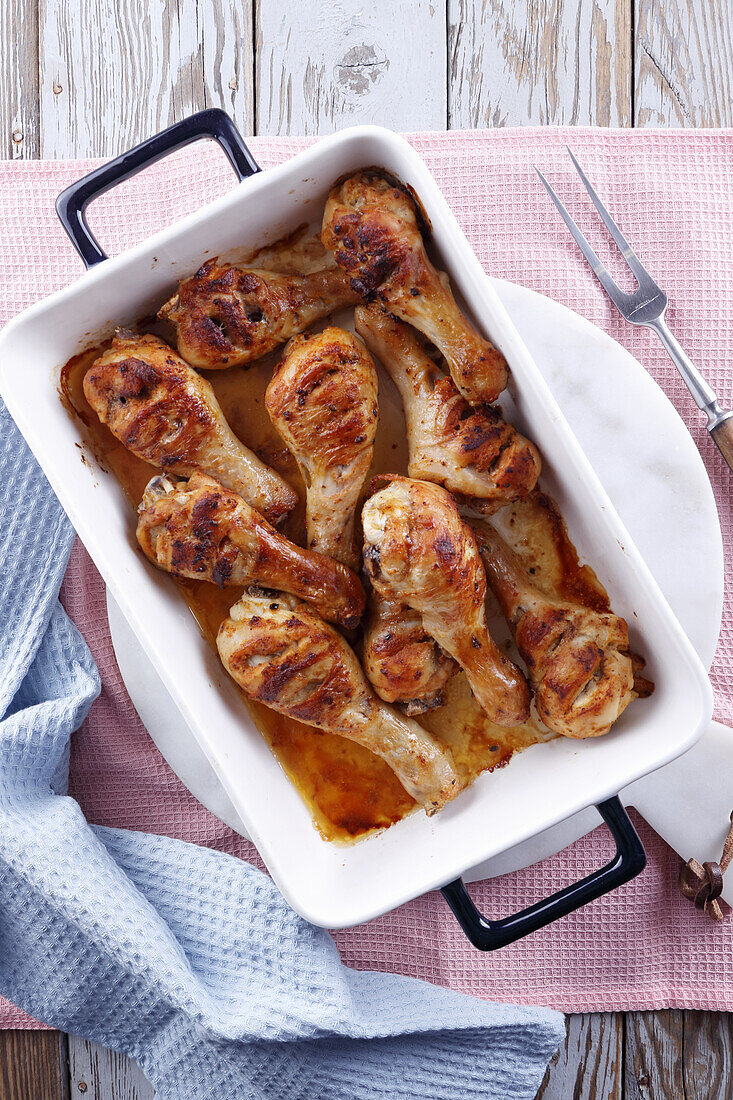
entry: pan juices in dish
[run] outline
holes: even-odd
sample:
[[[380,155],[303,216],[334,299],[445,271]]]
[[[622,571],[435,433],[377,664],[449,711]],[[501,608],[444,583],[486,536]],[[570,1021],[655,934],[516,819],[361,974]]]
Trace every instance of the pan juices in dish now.
[[[401,783],[392,761],[390,766],[375,751],[368,751],[371,733],[379,725],[385,710],[368,689],[365,696],[361,670],[340,636],[312,613],[305,604],[293,603],[293,597],[275,598],[290,620],[298,616],[304,638],[311,638],[311,631],[317,627],[332,644],[322,643],[321,651],[351,684],[352,693],[365,707],[367,698],[377,719],[353,740],[328,732],[331,711],[327,712],[319,730],[311,714],[310,725],[298,720],[298,709],[286,695],[276,699],[257,671],[239,669],[244,699],[256,724],[311,809],[318,828],[327,839],[341,841],[357,838],[393,823],[415,808],[414,794],[427,810],[436,809],[482,772],[507,762],[514,751],[556,735],[527,711],[526,692],[521,675],[516,669],[519,704],[511,713],[498,706],[491,719],[477,701],[465,673],[474,674],[474,689],[478,682],[469,655],[461,645],[455,649],[466,671],[458,671],[458,664],[426,633],[420,613],[409,606],[409,641],[417,647],[412,654],[430,655],[434,674],[426,678],[425,700],[396,701],[405,714],[418,716],[415,723],[396,714],[389,721],[407,740],[410,729],[418,745],[423,728],[426,747],[432,740],[449,748],[454,770],[442,776],[434,767],[432,779],[403,773]],[[388,374],[378,362],[366,368],[367,352],[355,337],[342,333],[356,367],[353,382],[363,399],[379,388],[378,410],[361,425],[354,423],[354,481],[346,486],[334,478],[334,471],[345,465],[339,459],[330,468],[327,425],[312,421],[312,429],[325,440],[318,466],[310,465],[296,436],[286,430],[294,396],[296,405],[309,399],[298,391],[296,370],[293,387],[283,367],[272,373],[281,351],[251,361],[244,355],[247,368],[229,367],[214,355],[209,360],[210,371],[205,376],[204,390],[209,391],[233,437],[287,487],[280,497],[285,500],[294,489],[299,501],[294,509],[279,508],[278,532],[266,533],[237,512],[234,556],[239,572],[232,570],[232,580],[247,581],[246,562],[253,541],[274,554],[275,568],[288,558],[307,570],[301,547],[322,541],[338,561],[356,565],[360,531],[353,532],[347,511],[355,505],[361,512],[361,484],[380,474],[405,475],[414,457],[413,439],[408,450],[409,409],[406,429],[400,371],[392,367]],[[524,509],[548,516],[553,510],[548,503],[544,513],[531,491],[539,471],[539,458],[535,448],[505,423],[497,411],[489,411],[483,402],[493,400],[507,378],[500,354],[486,341],[482,340],[458,310],[451,295],[446,296],[447,281],[433,269],[415,237],[409,216],[404,218],[412,252],[423,275],[421,285],[422,303],[407,302],[402,315],[408,314],[412,323],[421,310],[428,329],[437,315],[426,300],[432,298],[439,314],[441,304],[452,304],[450,329],[430,334],[441,338],[448,361],[442,368],[434,367],[433,377],[442,370],[443,389],[452,389],[447,396],[457,426],[464,423],[464,462],[455,466],[462,484],[453,491],[463,492],[467,501],[475,492],[474,503],[483,495],[487,504],[476,509],[481,515],[493,511],[514,494],[524,496]],[[95,387],[83,383],[91,365],[108,351],[104,347],[91,350],[68,363],[62,378],[63,399],[84,425],[85,433],[102,465],[115,474],[132,503],[137,507],[156,467],[153,454],[131,453],[129,437],[125,447],[109,416],[99,414],[106,407],[95,398]],[[231,638],[238,638],[244,652],[254,641],[262,645],[262,637],[245,629],[246,612],[260,596],[238,583],[223,588],[196,578],[201,574],[197,567],[174,579],[206,638],[214,646],[218,635],[225,666],[236,681],[237,651]],[[295,265],[284,256],[291,250],[288,244],[281,250],[273,245],[256,259],[259,292],[268,294],[273,287],[278,291],[280,304],[270,297],[266,308],[279,309],[283,322],[275,342],[282,342],[295,332],[291,343],[282,355],[283,366],[290,359],[310,369],[311,353],[320,347],[318,335],[299,336],[302,326],[297,310],[289,310],[283,292],[284,282],[263,277],[268,268],[279,273],[292,271]],[[554,540],[542,550],[542,523],[536,524],[532,552],[555,562],[554,573],[570,584],[568,562],[572,563],[572,549],[559,516],[555,514],[550,526]],[[252,290],[237,277],[229,280],[239,296],[238,302],[230,301],[228,307],[240,309],[238,336],[246,345],[249,330],[261,323],[257,310],[263,306],[244,299],[242,292]],[[511,642],[503,620],[489,598],[489,632],[502,644],[492,658],[495,667],[515,668],[504,656],[511,653]],[[436,438],[433,453],[419,457],[434,469],[439,466],[440,430],[446,435],[447,420],[442,418],[436,402],[428,400],[422,404],[422,424],[432,424]],[[321,267],[332,272],[344,269],[340,262],[336,267],[317,242],[303,249],[303,273],[310,275]],[[474,438],[493,439],[498,441],[499,462],[466,460]],[[356,290],[341,277],[320,280],[342,298],[336,304],[356,301]],[[481,360],[483,374],[476,388],[466,372],[465,347],[474,347]],[[385,621],[387,612],[400,614],[392,593],[381,595],[373,606]],[[315,575],[308,576],[313,588],[290,588],[297,597],[310,600],[312,607],[318,607]],[[343,508],[344,521],[333,526],[324,504],[330,496]],[[405,279],[395,281],[395,303],[406,292],[410,299],[418,296],[410,294]],[[175,304],[179,341],[184,317],[180,314],[180,293]],[[270,625],[273,636],[280,637],[284,624],[274,620]],[[169,477],[172,486],[163,491],[189,492]],[[476,406],[470,406],[457,390],[457,381]],[[173,561],[171,543],[160,552],[166,560]],[[263,684],[270,706],[264,706],[258,695]],[[209,348],[218,341],[215,333],[209,332]],[[163,488],[159,483],[152,496],[162,497]],[[369,672],[369,658],[365,651],[362,662]],[[215,282],[223,271],[210,269]],[[402,376],[411,369],[408,363],[401,368]],[[98,406],[96,416],[87,398]],[[589,571],[582,573],[590,588]],[[342,312],[334,320],[345,324]],[[291,551],[283,543],[299,544]],[[381,699],[391,700],[377,687]],[[281,435],[274,429],[273,420],[280,426]],[[212,563],[212,569],[221,567],[218,559]],[[313,376],[317,384],[323,383],[316,372]],[[428,389],[441,378],[432,377]],[[171,342],[171,331],[164,332],[165,338]],[[187,344],[179,342],[179,348],[187,351]],[[411,347],[412,360],[420,360]],[[174,306],[161,312],[167,317]],[[373,442],[373,453],[364,459]],[[160,472],[166,476],[168,470],[161,465]],[[222,318],[215,317],[215,328]],[[266,333],[261,348],[267,345]],[[486,491],[491,481],[493,492]],[[320,286],[318,278],[310,282]],[[419,369],[427,372],[424,362]],[[262,319],[268,311],[262,308]]]
[[[347,843],[391,825],[415,809],[417,805],[382,758],[341,736],[324,733],[241,695],[256,724],[311,811],[317,828],[328,841]],[[303,547],[306,543],[305,516],[305,488],[295,460],[274,430],[265,405],[265,392],[272,375],[273,359],[257,360],[249,369],[218,370],[206,376],[225,418],[235,434],[298,492],[299,504],[277,525],[277,532]],[[469,784],[480,772],[506,764],[514,752],[552,736],[531,717],[527,723],[508,730],[491,723],[474,699],[464,675],[456,674],[443,686],[445,705],[429,713],[417,714],[416,721],[451,749],[461,784]],[[171,476],[133,455],[99,419],[85,398],[82,379],[104,348],[92,348],[71,360],[62,373],[62,396],[102,468],[116,477],[131,505],[131,520],[153,475]],[[365,483],[382,473],[407,472],[408,455],[401,397],[379,362],[379,422],[376,429],[372,462]],[[214,647],[219,629],[244,589],[237,586],[222,588],[204,581],[179,576],[173,580],[208,642]],[[489,624],[495,638],[507,634],[494,611]],[[433,641],[425,640],[432,652]]]
[[[336,735],[325,734],[242,695],[243,702],[280,763],[308,805],[318,829],[327,840],[346,843],[396,822],[414,809],[416,805],[387,764],[365,748]],[[273,358],[256,361],[249,369],[220,370],[207,376],[225,418],[234,433],[298,492],[299,503],[278,525],[277,532],[303,547],[305,543],[305,488],[296,463],[272,425],[265,406],[265,390],[272,374]],[[167,472],[153,467],[130,452],[99,419],[85,397],[83,379],[105,346],[89,349],[66,363],[61,379],[61,398],[80,426],[82,437],[103,470],[115,476],[130,504],[131,523],[151,477]],[[237,586],[221,588],[202,580],[180,577],[172,579],[210,646],[215,649],[218,630],[244,589]],[[387,409],[383,400],[372,471],[378,472],[404,462],[404,430],[399,427],[399,406],[395,400]],[[90,461],[80,449],[80,460]]]

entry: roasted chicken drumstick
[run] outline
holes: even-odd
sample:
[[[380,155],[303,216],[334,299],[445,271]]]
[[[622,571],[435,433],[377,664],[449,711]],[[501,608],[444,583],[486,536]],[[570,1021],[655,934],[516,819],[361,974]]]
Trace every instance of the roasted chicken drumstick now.
[[[322,235],[324,246],[333,252],[337,262],[351,278],[351,285],[367,301],[378,299],[393,314],[417,328],[437,346],[446,360],[456,386],[471,404],[491,404],[507,385],[507,364],[501,352],[480,335],[461,312],[450,290],[446,276],[438,273],[428,258],[418,223],[415,201],[404,192],[374,173],[361,172],[334,186],[325,205]]]
[[[208,476],[196,472],[188,481],[159,475],[148,484],[138,511],[137,539],[146,556],[155,564],[173,575],[211,581],[221,586],[257,584],[291,593],[311,603],[324,618],[351,630],[357,626],[364,608],[364,592],[357,576],[343,565],[323,555],[302,549],[280,534],[239,496]]]
[[[476,699],[494,722],[508,728],[527,719],[529,711],[529,688],[520,671],[500,651],[488,632],[485,614],[486,579],[473,533],[460,517],[451,496],[441,486],[397,476],[365,502],[362,514],[364,537],[364,565],[375,589],[384,597],[399,600],[421,614],[426,632],[464,669]]]
[[[430,814],[436,812],[459,792],[461,783],[448,752],[426,731],[379,700],[370,689],[355,655],[342,636],[307,607],[291,597],[250,592],[246,592],[219,629],[217,645],[224,667],[247,695],[296,720],[359,743],[385,760],[407,791]]]
[[[340,269],[331,267],[307,274],[286,274],[238,267],[211,259],[192,276],[181,283],[176,294],[163,306],[158,315],[176,327],[178,352],[193,366],[209,370],[247,364],[267,353],[337,309],[354,304],[359,298]]]
[[[306,485],[306,519],[308,546],[353,567],[358,565],[359,558],[353,539],[355,510],[361,489],[372,460],[373,443],[378,421],[378,381],[375,367],[361,340],[343,329],[329,327],[317,335],[299,336],[290,341],[266,391],[266,405],[273,423],[297,460]]]
[[[421,617],[415,610],[401,602],[385,598],[372,591],[369,616],[364,634],[362,663],[368,678],[380,698],[395,705],[407,715],[417,715],[445,704],[444,687],[458,669],[456,662],[443,651],[437,643],[426,631]]]
[[[85,376],[83,385],[86,399],[104,424],[137,457],[163,470],[187,476],[199,470],[213,477],[238,494],[274,523],[297,504],[297,495],[287,483],[238,440],[227,424],[210,385],[157,337],[118,330],[111,347],[93,363]]]
[[[400,391],[406,420],[409,454],[409,477],[441,483],[475,513],[488,514],[513,500],[523,498],[533,489],[542,466],[537,448],[504,420],[499,409],[491,406],[472,408],[460,394],[451,378],[447,377],[422,348],[413,329],[395,318],[377,303],[355,310],[356,327],[372,354],[379,358]]]
[[[597,612],[571,602],[551,599],[532,584],[519,558],[489,525],[477,524],[475,529],[488,580],[512,629],[519,652],[528,669],[539,717],[549,729],[574,739],[604,735],[635,696],[633,663],[628,651],[629,641],[626,621],[610,612]]]

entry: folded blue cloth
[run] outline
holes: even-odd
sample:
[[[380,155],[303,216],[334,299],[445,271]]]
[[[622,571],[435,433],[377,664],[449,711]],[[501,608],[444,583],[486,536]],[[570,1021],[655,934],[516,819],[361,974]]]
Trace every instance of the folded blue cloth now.
[[[93,1039],[136,1058],[163,1100],[324,1100],[480,1097],[508,1100],[534,1097],[547,1063],[564,1034],[562,1016],[552,1011],[491,1004],[403,977],[345,969],[328,934],[306,923],[290,909],[267,876],[235,858],[166,838],[89,826],[76,802],[65,795],[70,739],[99,691],[99,678],[87,647],[56,599],[74,534],[62,510],[4,408],[0,405],[0,993],[42,1021]]]

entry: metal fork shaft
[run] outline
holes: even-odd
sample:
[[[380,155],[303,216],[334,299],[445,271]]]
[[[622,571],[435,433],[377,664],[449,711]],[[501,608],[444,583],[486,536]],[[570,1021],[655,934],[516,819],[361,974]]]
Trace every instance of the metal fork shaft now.
[[[708,430],[711,431],[724,420],[730,417],[733,413],[721,408],[715,393],[689,358],[681,345],[670,331],[663,316],[647,323],[658,335],[673,362],[687,386],[696,403],[708,416]]]

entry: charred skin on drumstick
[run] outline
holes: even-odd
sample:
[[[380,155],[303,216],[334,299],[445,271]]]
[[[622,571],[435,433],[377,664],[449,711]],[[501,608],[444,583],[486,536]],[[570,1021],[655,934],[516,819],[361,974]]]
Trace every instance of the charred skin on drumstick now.
[[[386,598],[373,591],[364,635],[362,662],[369,681],[380,698],[395,705],[407,715],[417,715],[445,705],[444,689],[449,679],[459,671],[458,666],[426,631],[421,616],[413,609],[402,602]]]
[[[407,193],[376,173],[360,172],[333,187],[329,195],[324,212],[322,240],[351,280],[351,286],[366,301],[378,300],[394,315],[418,329],[440,350],[447,363],[456,386],[470,404],[492,404],[507,385],[508,375],[506,360],[500,351],[480,335],[458,307],[444,273],[439,273],[428,258],[418,221],[416,203]]]
[[[208,476],[196,473],[187,481],[165,476],[156,477],[148,484],[139,509],[137,531],[138,542],[146,555],[155,565],[175,576],[206,580],[221,585],[259,585],[293,594],[312,604],[324,618],[352,630],[360,622],[365,600],[364,591],[357,576],[342,564],[324,555],[306,550],[289,541],[239,496]]]
[[[636,695],[634,688],[634,661],[629,652],[628,628],[625,620],[609,612],[599,612],[561,599],[553,600],[533,585],[519,558],[489,524],[476,524],[474,528],[489,583],[513,632],[518,650],[527,668],[539,717],[550,730],[571,738],[597,737],[606,733]]]
[[[190,364],[200,369],[213,370],[249,364],[336,310],[354,304],[360,299],[341,269],[331,267],[305,274],[286,274],[240,267],[211,259],[192,276],[181,283],[176,294],[160,309],[158,316],[175,327],[178,351]]]
[[[240,495],[271,522],[276,522],[296,506],[297,495],[284,479],[266,465],[234,435],[225,419],[209,383],[179,357],[170,347],[157,337],[118,330],[110,348],[94,362],[84,377],[83,389],[87,400],[101,421],[134,455],[158,469],[188,477],[198,470],[209,475]]]
[[[529,688],[520,670],[502,654],[489,634],[485,616],[486,579],[473,533],[460,516],[451,495],[438,485],[396,476],[367,500],[361,513],[364,532],[364,564],[373,586],[383,597],[402,601],[421,615],[426,632],[463,668],[477,701],[495,724],[510,727],[525,721],[529,713]]]
[[[217,645],[223,665],[245,694],[291,718],[358,743],[378,755],[389,765],[405,788],[430,816],[458,794],[462,786],[449,752],[430,733],[377,698],[368,685],[356,656],[342,636],[302,603],[291,597],[248,591],[234,607],[218,632]]]
[[[378,421],[378,378],[372,359],[359,338],[339,328],[329,327],[318,334],[299,336],[290,341],[266,391],[266,404],[271,420],[298,462],[306,487],[306,526],[308,547],[331,556],[353,568],[358,567],[359,555],[354,543],[354,521],[358,499],[372,460],[374,439]]]
[[[367,307],[358,307],[355,312],[356,328],[372,354],[381,361],[399,390],[405,414],[409,453],[408,476],[442,484],[471,512],[485,516],[512,501],[526,497],[534,487],[540,474],[541,464],[538,449],[505,421],[499,409],[492,406],[472,407],[460,394],[451,378],[445,375],[422,347],[413,329],[397,319],[376,302]]]

